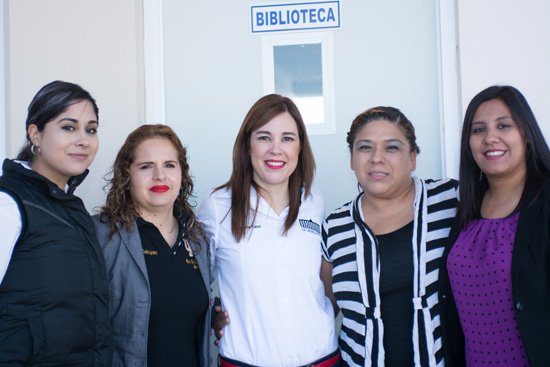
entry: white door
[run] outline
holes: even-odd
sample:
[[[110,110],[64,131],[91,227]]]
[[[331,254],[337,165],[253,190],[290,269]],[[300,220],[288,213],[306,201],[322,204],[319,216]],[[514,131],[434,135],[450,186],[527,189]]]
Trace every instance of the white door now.
[[[421,152],[418,158],[416,175],[423,178],[442,178],[444,171],[440,100],[439,18],[436,0],[340,0],[341,29],[321,31],[331,33],[333,71],[332,92],[334,100],[334,133],[310,135],[317,166],[314,184],[325,196],[327,213],[358,195],[356,180],[349,166],[349,152],[346,142],[346,134],[354,117],[366,109],[377,105],[390,105],[398,108],[414,123]],[[197,1],[163,0],[164,64],[166,107],[166,123],[174,128],[189,151],[191,170],[195,179],[199,203],[208,189],[221,185],[228,180],[231,172],[233,142],[249,107],[265,93],[264,68],[264,36],[251,34],[249,28],[250,5],[256,3],[249,0],[219,0]],[[291,1],[272,1],[260,4],[287,4]],[[318,31],[305,31],[302,35],[315,35]]]

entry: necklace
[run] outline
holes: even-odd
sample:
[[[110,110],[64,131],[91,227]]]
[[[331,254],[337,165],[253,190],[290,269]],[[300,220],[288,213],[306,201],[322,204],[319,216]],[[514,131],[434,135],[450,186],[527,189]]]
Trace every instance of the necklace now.
[[[172,228],[169,232],[170,235],[174,230],[177,224],[177,221],[174,221],[174,224]]]
[[[171,229],[167,234],[170,235],[173,233],[178,223],[177,219],[175,219],[172,215],[171,219],[173,220],[173,225]],[[162,232],[163,224],[159,223],[159,224],[154,223],[157,221],[149,220],[149,222],[150,222]],[[146,219],[145,219],[148,215],[145,214],[140,212],[139,214],[143,219],[148,220]],[[156,217],[156,215],[153,215],[153,217]]]

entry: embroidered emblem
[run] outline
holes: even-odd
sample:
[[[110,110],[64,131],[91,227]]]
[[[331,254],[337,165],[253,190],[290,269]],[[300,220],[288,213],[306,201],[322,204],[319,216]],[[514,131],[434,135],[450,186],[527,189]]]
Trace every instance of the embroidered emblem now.
[[[158,252],[156,251],[149,250],[143,249],[144,256],[145,255],[158,255]]]
[[[316,223],[311,220],[299,219],[299,222],[302,229],[302,231],[313,233],[321,236],[320,225]]]
[[[194,270],[195,269],[198,269],[197,261],[194,259],[185,259],[186,263],[189,264],[193,265]]]

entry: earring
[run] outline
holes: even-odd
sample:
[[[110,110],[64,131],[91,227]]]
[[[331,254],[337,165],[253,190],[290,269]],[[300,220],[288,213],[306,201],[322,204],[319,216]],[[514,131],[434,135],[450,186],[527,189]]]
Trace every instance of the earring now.
[[[33,143],[31,146],[31,153],[36,156],[39,154],[40,154],[41,150],[39,146],[38,148],[38,152],[36,152],[36,148],[37,148]]]

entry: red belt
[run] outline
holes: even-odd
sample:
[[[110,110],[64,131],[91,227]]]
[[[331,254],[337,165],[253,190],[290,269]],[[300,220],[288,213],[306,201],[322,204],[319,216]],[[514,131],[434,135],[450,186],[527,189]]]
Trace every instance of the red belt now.
[[[341,360],[341,355],[339,351],[337,354],[330,358],[326,360],[316,363],[315,362],[304,366],[302,367],[330,367],[332,366]],[[243,363],[239,363],[239,365],[230,363],[222,357],[220,355],[220,366],[223,367],[235,367],[250,366]]]

